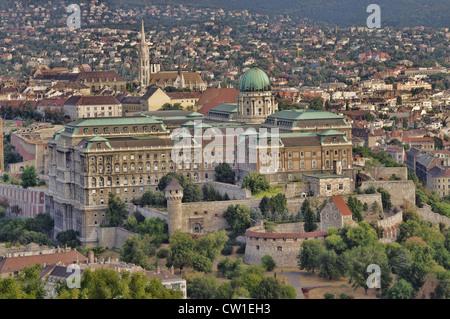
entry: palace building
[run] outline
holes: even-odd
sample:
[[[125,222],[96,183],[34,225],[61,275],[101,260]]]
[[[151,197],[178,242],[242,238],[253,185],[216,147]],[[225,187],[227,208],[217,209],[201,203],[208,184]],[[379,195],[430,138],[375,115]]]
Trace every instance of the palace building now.
[[[314,174],[330,175],[336,173],[345,177],[345,181],[353,179],[351,126],[344,117],[325,111],[306,110],[278,111],[271,91],[267,76],[261,69],[251,69],[242,76],[238,100],[235,107],[223,108],[224,113],[228,109],[235,111],[235,118],[220,119],[189,111],[155,111],[131,117],[81,118],[68,124],[49,141],[49,189],[46,201],[46,209],[55,220],[55,233],[73,228],[80,233],[79,239],[86,246],[97,245],[97,231],[100,224],[106,222],[105,214],[109,193],[114,193],[126,202],[139,197],[148,189],[156,190],[161,177],[170,172],[181,173],[199,184],[214,181],[215,165],[228,161],[239,181],[250,172],[259,172],[266,175],[269,182],[274,184],[303,179],[304,175],[311,179]]]

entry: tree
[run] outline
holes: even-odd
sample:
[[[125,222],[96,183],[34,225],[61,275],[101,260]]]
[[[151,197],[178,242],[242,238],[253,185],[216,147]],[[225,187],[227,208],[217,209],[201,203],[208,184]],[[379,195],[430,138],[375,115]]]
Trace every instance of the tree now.
[[[158,189],[162,191],[164,191],[167,186],[171,181],[174,178],[178,179],[177,180],[183,188],[185,187],[188,182],[188,180],[186,176],[174,172],[170,172],[162,177],[161,178],[158,184]]]
[[[270,187],[269,183],[264,175],[260,173],[254,172],[249,172],[244,178],[243,180],[242,187],[243,188],[251,190],[252,194],[255,194],[260,192],[267,191]]]
[[[273,207],[271,199],[267,196],[265,195],[261,200],[259,205],[259,209],[260,209],[263,215],[266,215],[270,210],[271,212],[273,211]]]
[[[217,279],[213,277],[197,276],[187,286],[187,294],[190,298],[197,299],[212,299],[216,298],[217,284]]]
[[[237,235],[243,234],[248,227],[250,227],[250,211],[246,205],[241,205],[237,204],[235,205],[229,205],[227,209],[224,213],[223,216],[234,231]]]
[[[169,253],[167,259],[167,266],[169,267],[173,265],[175,268],[179,268],[181,270],[185,267],[190,267],[193,263],[195,252],[194,253],[195,242],[189,234],[176,230],[169,239],[170,244],[170,248]]]
[[[414,290],[411,284],[405,280],[401,278],[400,278],[398,282],[397,282],[391,287],[387,290],[385,298],[388,299],[412,299],[414,294]]]
[[[296,295],[294,290],[294,296],[288,292],[292,291],[289,289],[284,289],[283,285],[280,281],[273,277],[264,277],[260,282],[257,289],[257,293],[256,298],[259,299],[294,299]]]
[[[334,250],[325,250],[320,257],[320,271],[318,275],[319,277],[331,280],[336,280],[340,278],[343,274],[339,260],[337,255]]]
[[[29,166],[27,165],[24,170],[21,176],[22,181],[21,185],[25,188],[37,186],[37,175],[36,170],[34,166]]]
[[[314,98],[310,103],[309,108],[313,110],[318,110],[322,111],[324,110],[323,105],[324,103],[322,98],[318,97],[316,98]]]
[[[397,96],[396,103],[396,105],[402,105],[402,97],[401,96]]]
[[[242,269],[242,259],[237,259],[226,257],[219,262],[217,266],[218,273],[223,277],[228,279],[232,279],[241,275],[243,270]]]
[[[36,265],[28,267],[23,268],[19,273],[16,278],[17,281],[21,287],[22,291],[31,299],[44,299],[47,293],[44,287],[45,281],[41,280],[40,275],[42,268],[40,264],[36,264]]]
[[[381,194],[383,210],[389,212],[392,208],[391,196],[389,192],[382,188],[378,188],[377,191]]]
[[[232,287],[231,283],[227,282],[223,282],[217,289],[216,293],[216,297],[219,299],[232,299],[235,293],[233,288]]]
[[[0,299],[25,299],[28,297],[19,284],[15,279],[11,277],[6,277],[8,278],[0,279]]]
[[[369,265],[374,264],[378,265],[381,271],[380,278],[381,283],[380,284],[382,291],[385,291],[389,286],[392,280],[392,276],[390,270],[387,256],[382,245],[376,244],[371,244],[366,246],[356,246],[344,253],[346,262],[345,264],[346,272],[349,278],[349,283],[351,283],[353,288],[364,288],[366,295],[368,288],[367,281],[369,277],[369,273],[367,271]]]
[[[333,249],[337,254],[341,253],[346,250],[347,246],[340,235],[338,234],[337,233],[337,229],[333,227],[327,230],[327,235],[324,240],[325,243],[328,249]],[[336,232],[333,231],[335,230]]]
[[[300,252],[297,256],[298,265],[300,269],[306,269],[309,273],[311,270],[314,274],[314,270],[320,268],[320,258],[321,254],[325,251],[325,249],[320,241],[316,239],[304,241],[301,248]]]
[[[108,206],[106,212],[106,218],[109,222],[109,226],[116,227],[123,225],[124,221],[128,216],[128,211],[125,202],[119,197],[114,193],[110,192],[108,195]]]
[[[127,238],[121,250],[121,260],[122,260],[128,263],[132,263],[140,266],[143,268],[148,268],[148,257],[153,256],[156,249],[154,245],[149,241],[149,237],[141,237],[141,235],[135,235]]]
[[[215,168],[215,180],[218,182],[233,184],[235,183],[235,173],[232,169],[229,163],[219,163]]]
[[[261,258],[262,264],[262,266],[267,270],[265,271],[270,271],[274,270],[276,266],[276,262],[274,261],[273,257],[267,254]]]
[[[203,198],[203,193],[200,187],[197,185],[193,183],[188,183],[184,189],[183,192],[183,202],[198,202],[202,200]]]
[[[79,236],[79,232],[72,229],[67,230],[59,232],[56,236],[56,238],[61,245],[66,245],[72,248],[75,248],[81,245],[80,241],[77,237]]]
[[[310,205],[310,204],[309,200],[305,200],[302,205],[301,210],[303,214],[304,218],[304,228],[305,232],[311,232],[315,231],[318,227],[316,223],[316,217]]]
[[[356,221],[357,222],[361,222],[363,219],[364,218],[362,214],[363,205],[361,201],[359,201],[356,197],[350,196],[349,196],[348,200],[347,205],[352,213],[352,219]]]
[[[273,211],[278,213],[282,213],[287,210],[287,199],[285,194],[283,193],[279,193],[274,196],[271,197],[271,202],[273,209]]]

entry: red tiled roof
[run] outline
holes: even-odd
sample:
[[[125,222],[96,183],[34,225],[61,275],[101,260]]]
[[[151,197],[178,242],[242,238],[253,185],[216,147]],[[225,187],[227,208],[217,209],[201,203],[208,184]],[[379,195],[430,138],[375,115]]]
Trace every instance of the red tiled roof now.
[[[203,115],[207,115],[210,109],[219,105],[227,103],[237,103],[238,90],[234,88],[207,88],[200,97],[197,103],[201,108],[197,111]]]
[[[14,272],[19,271],[25,267],[29,267],[39,263],[42,267],[44,264],[55,264],[58,262],[68,265],[74,263],[78,259],[79,262],[84,263],[89,259],[77,251],[70,251],[68,252],[39,255],[26,256],[16,257],[6,257],[0,261],[0,273],[5,272]]]
[[[345,202],[341,196],[332,196],[331,198],[343,216],[344,215],[352,215],[352,213]]]
[[[68,99],[65,104],[70,105],[104,105],[117,104],[115,105],[122,104],[113,96],[105,96],[101,95],[103,96],[74,96]]]

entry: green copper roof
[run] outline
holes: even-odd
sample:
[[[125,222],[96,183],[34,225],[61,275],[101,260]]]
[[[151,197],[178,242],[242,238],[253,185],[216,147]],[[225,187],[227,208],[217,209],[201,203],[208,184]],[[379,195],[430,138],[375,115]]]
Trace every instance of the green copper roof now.
[[[330,130],[325,131],[320,133],[318,133],[318,135],[325,136],[341,135],[345,135],[345,133],[330,129]]]
[[[344,119],[344,117],[327,111],[323,111],[307,109],[294,109],[292,110],[282,110],[268,116],[268,118],[286,119],[291,120],[303,120],[324,119]]]
[[[199,113],[194,111],[195,112],[190,113],[187,115],[185,116],[189,118],[194,117],[203,117],[203,114]]]
[[[142,116],[137,117],[125,117],[103,118],[95,118],[79,119],[75,121],[68,123],[67,126],[78,127],[92,126],[115,125],[128,125],[151,124],[161,124],[161,121],[152,117]]]
[[[245,72],[240,81],[239,90],[241,92],[250,92],[267,91],[271,90],[269,77],[267,75],[264,71],[258,68],[254,67]]]
[[[108,140],[105,138],[99,136],[95,136],[87,140],[87,143],[86,148],[89,149],[93,148],[94,143],[97,142],[105,142],[105,145],[109,148],[111,148],[111,146]]]
[[[210,109],[210,111],[228,112],[233,113],[237,112],[237,103],[226,103],[219,105]]]

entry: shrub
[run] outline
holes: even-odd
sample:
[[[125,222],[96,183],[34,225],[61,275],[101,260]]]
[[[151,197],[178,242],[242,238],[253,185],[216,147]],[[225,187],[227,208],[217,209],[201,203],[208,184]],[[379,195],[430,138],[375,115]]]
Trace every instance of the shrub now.
[[[227,255],[231,255],[233,252],[233,246],[229,245],[227,245],[222,249],[221,254],[227,256]]]
[[[169,251],[168,249],[161,248],[157,253],[157,257],[160,258],[167,258]]]
[[[244,242],[243,245],[242,243],[236,251],[237,254],[243,254],[245,253],[246,245]]]

